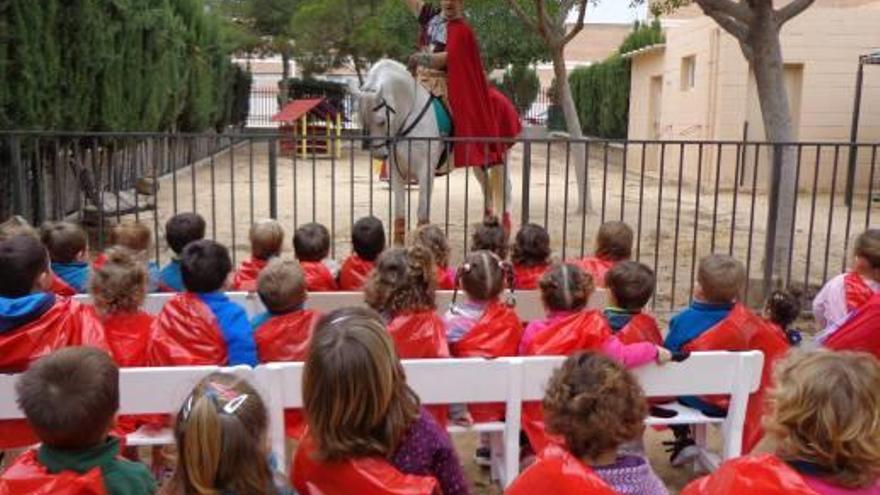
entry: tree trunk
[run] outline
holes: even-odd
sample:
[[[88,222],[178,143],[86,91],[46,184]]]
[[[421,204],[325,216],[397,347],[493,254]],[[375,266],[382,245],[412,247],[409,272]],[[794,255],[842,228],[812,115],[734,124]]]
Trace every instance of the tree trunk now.
[[[280,95],[279,98],[280,106],[283,107],[287,102],[289,98],[289,94],[288,81],[290,77],[290,54],[288,49],[284,48],[281,50],[282,64],[282,80],[279,86]]]
[[[751,67],[754,72],[767,140],[774,143],[791,143],[795,141],[795,131],[786,89],[784,67],[778,28],[772,14],[767,12],[755,12],[755,18],[750,29]],[[778,174],[777,207],[775,232],[767,232],[768,237],[772,235],[775,242],[772,251],[774,259],[772,269],[773,278],[778,282],[786,280],[792,248],[793,207],[796,200],[797,186],[795,182],[797,165],[796,160],[796,148],[792,146],[777,146],[774,151],[778,150],[782,156],[775,159],[768,169],[771,173],[769,184],[773,185],[772,176],[774,166],[779,167]],[[769,248],[765,254],[770,255]]]
[[[588,157],[586,157],[586,146],[579,141],[583,138],[580,123],[568,80],[564,56],[564,46],[551,47],[556,85],[564,115],[567,131],[572,139],[578,141],[578,144],[572,144],[570,150],[574,157],[575,169],[578,188],[578,213],[585,211],[592,211],[590,191],[588,183]]]

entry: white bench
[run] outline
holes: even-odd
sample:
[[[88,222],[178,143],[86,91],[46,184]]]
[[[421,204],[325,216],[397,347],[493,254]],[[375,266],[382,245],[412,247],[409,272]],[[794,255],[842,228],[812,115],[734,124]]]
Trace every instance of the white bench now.
[[[407,360],[403,362],[409,383],[425,404],[505,402],[507,422],[477,426],[476,431],[502,432],[493,443],[493,472],[503,484],[508,485],[518,474],[519,433],[522,401],[541,401],[547,381],[564,357],[515,357],[492,360],[469,359]],[[717,352],[695,353],[686,361],[662,366],[650,365],[636,370],[635,374],[648,397],[718,394],[731,395],[727,418],[710,418],[683,406],[674,406],[680,415],[669,419],[647,418],[648,425],[693,424],[698,426],[698,443],[705,446],[705,426],[715,423],[722,426],[723,445],[720,460],[740,456],[741,440],[749,395],[759,387],[763,356],[759,351],[741,353]],[[120,414],[176,413],[194,384],[204,376],[221,368],[210,366],[194,367],[144,368],[123,369],[120,376],[121,403]],[[284,470],[288,467],[284,446],[283,409],[302,407],[301,388],[303,363],[272,363],[254,368],[240,367],[225,369],[250,380],[264,397],[270,416],[270,440],[273,452]],[[19,419],[23,416],[14,403],[14,385],[17,375],[0,375],[0,419]],[[173,442],[169,430],[156,435],[133,434],[128,440],[131,445],[153,445]],[[715,466],[719,460],[708,456],[705,464]]]
[[[325,312],[344,307],[365,305],[362,291],[353,292],[310,292],[305,307]],[[543,318],[545,314],[539,291],[515,291],[516,310],[522,321],[527,321]],[[238,292],[227,292],[230,298],[244,307],[250,318],[266,310],[256,293]],[[144,310],[151,314],[158,314],[162,307],[174,295],[168,293],[148,294],[144,304]],[[447,310],[452,299],[453,291],[436,291],[437,312],[442,314]],[[588,304],[590,308],[599,309],[604,308],[607,295],[604,289],[595,290]],[[83,294],[75,296],[76,300],[88,304],[92,302],[90,295]],[[459,291],[459,300],[464,300],[465,296],[463,292]],[[506,298],[506,292],[501,296]]]

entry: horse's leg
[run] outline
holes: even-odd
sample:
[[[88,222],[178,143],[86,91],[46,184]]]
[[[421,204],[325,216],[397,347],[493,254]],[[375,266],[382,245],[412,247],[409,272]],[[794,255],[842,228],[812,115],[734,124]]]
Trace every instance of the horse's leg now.
[[[394,148],[387,159],[388,164],[390,183],[392,191],[393,203],[393,215],[392,238],[395,246],[404,246],[406,227],[404,196],[404,191],[403,178],[400,173],[399,168],[400,165],[396,150]]]
[[[489,175],[486,169],[482,167],[477,166],[472,167],[474,174],[480,185],[483,194],[484,214],[486,217],[495,213],[492,206],[492,193]]]
[[[504,164],[500,164],[489,168],[489,175],[491,187],[492,205],[495,211],[503,212],[502,223],[509,236],[512,226],[512,220],[511,216],[512,208],[512,185],[509,174]]]
[[[439,150],[443,143],[440,143],[436,146],[428,146],[426,141],[421,141],[415,144],[420,144],[418,152],[416,162],[419,183],[420,184],[418,214],[418,225],[424,225],[430,223],[430,209],[433,191],[434,173],[434,169],[435,165],[439,159]],[[430,154],[427,149],[431,150]]]

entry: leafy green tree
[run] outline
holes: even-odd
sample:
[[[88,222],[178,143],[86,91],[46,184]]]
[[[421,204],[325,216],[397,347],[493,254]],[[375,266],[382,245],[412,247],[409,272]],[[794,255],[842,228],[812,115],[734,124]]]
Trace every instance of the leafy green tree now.
[[[520,115],[524,115],[532,105],[536,98],[540,89],[540,82],[537,74],[535,70],[525,65],[513,65],[506,70],[502,79],[497,86],[512,102]]]

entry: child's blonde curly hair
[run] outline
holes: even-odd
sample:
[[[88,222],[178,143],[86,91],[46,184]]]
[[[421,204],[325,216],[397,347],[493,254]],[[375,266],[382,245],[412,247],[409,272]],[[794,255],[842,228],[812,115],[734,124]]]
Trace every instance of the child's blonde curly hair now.
[[[102,314],[127,313],[136,312],[142,304],[146,296],[149,277],[147,269],[136,253],[118,245],[105,250],[106,260],[99,268],[93,269],[90,281],[90,291],[94,299],[95,306]]]
[[[765,429],[777,442],[777,454],[787,461],[804,461],[823,467],[824,479],[834,484],[849,488],[863,488],[873,486],[880,477],[880,361],[866,353],[815,351],[806,353],[796,353],[778,365],[775,374],[775,386],[768,398],[771,412],[765,419]]]
[[[373,271],[364,288],[365,301],[370,307],[383,314],[394,316],[407,311],[435,310],[436,275],[433,256],[428,249],[419,245],[407,248],[397,248],[384,252],[378,259]]]

